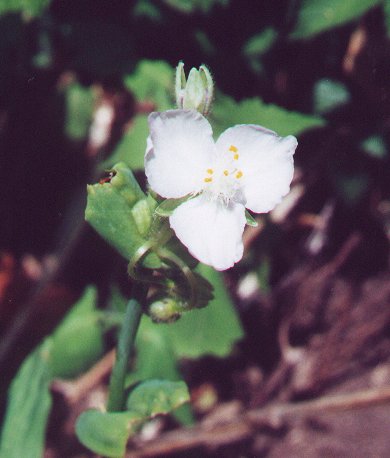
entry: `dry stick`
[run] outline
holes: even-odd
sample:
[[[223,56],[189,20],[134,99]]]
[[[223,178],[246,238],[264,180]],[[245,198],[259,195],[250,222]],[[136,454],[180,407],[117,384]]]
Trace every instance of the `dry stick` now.
[[[279,403],[260,409],[254,409],[230,419],[225,423],[220,423],[210,427],[208,423],[167,433],[152,441],[140,445],[134,450],[127,453],[126,458],[143,458],[159,456],[190,449],[196,447],[214,447],[231,443],[248,438],[258,429],[264,426],[279,425],[287,419],[326,411],[328,412],[347,411],[353,409],[362,408],[390,402],[390,386],[355,392],[351,394],[325,396],[315,400],[296,403]]]

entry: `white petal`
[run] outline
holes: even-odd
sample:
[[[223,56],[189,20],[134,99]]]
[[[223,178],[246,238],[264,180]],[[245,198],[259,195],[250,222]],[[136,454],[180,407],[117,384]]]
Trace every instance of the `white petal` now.
[[[203,194],[180,205],[170,217],[170,224],[177,236],[193,256],[205,264],[209,265],[218,270],[224,270],[231,267],[242,258],[243,252],[242,234],[245,226],[245,209],[242,204],[231,202],[227,207],[223,202],[216,200],[209,201]]]
[[[289,191],[293,173],[293,155],[297,145],[296,137],[290,136],[284,138],[260,126],[250,125],[238,125],[223,132],[217,142],[218,154],[229,154],[229,149],[231,145],[237,148],[238,155],[237,168],[242,171],[243,175],[240,179],[242,184],[242,191],[246,200],[246,208],[258,213],[267,212],[274,208]]]
[[[207,120],[199,113],[193,110],[171,110],[160,113],[156,112],[149,115],[150,136],[148,140],[145,157],[145,172],[152,189],[165,198],[177,198],[200,190],[206,171],[210,166],[215,150],[211,127]]]

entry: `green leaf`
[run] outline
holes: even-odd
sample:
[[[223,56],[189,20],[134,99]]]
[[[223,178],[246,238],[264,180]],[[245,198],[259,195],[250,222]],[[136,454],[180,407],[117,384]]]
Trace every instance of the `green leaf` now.
[[[88,186],[88,195],[87,206],[85,215],[86,219],[105,240],[117,249],[117,251],[127,259],[131,259],[137,251],[146,241],[140,234],[146,232],[148,228],[142,227],[138,227],[136,219],[133,214],[135,204],[146,197],[140,188],[131,171],[125,164],[119,163],[113,168],[115,175],[110,182],[96,184]],[[156,268],[160,266],[158,258],[153,254],[148,254],[144,259],[144,263],[145,267]]]
[[[245,44],[243,48],[243,53],[249,58],[259,57],[267,52],[275,42],[277,38],[278,32],[273,28],[270,27],[265,29],[260,33],[250,38]]]
[[[297,135],[310,128],[319,127],[325,125],[325,121],[320,117],[309,115],[287,110],[278,106],[265,104],[258,98],[246,99],[236,103],[231,97],[220,94],[217,95],[211,117],[213,121],[214,131],[216,135],[221,134],[227,128],[237,124],[257,124],[275,131],[281,136],[288,135]]]
[[[209,305],[204,308],[186,312],[177,322],[166,325],[155,325],[160,327],[170,341],[173,349],[177,357],[196,358],[207,355],[212,355],[224,357],[230,354],[236,341],[243,337],[243,333],[242,328],[232,302],[227,291],[221,274],[210,267],[200,264],[196,270],[209,281],[214,288],[214,299],[210,301]]]
[[[147,417],[151,418],[159,414],[167,414],[190,400],[190,398],[187,386],[182,380],[176,382],[164,380],[148,380],[138,385],[131,391],[126,404],[128,410],[137,412],[142,417]]]
[[[169,340],[163,332],[161,332],[161,327],[152,322],[145,314],[142,318],[141,325],[137,334],[136,343],[136,358],[135,367],[127,379],[126,384],[130,385],[133,383],[150,379],[164,379],[174,381],[182,379],[177,366],[177,360],[175,356]]]
[[[126,380],[126,387],[138,382],[153,379],[161,379],[171,381],[177,381],[182,379],[182,375],[180,374],[179,365],[173,349],[169,340],[162,330],[160,326],[151,321],[145,314],[141,320],[141,325],[137,334],[136,345],[136,356],[135,367],[129,374]],[[176,419],[183,424],[192,424],[194,420],[190,404],[185,404],[176,410],[173,414]]]
[[[390,0],[384,0],[383,9],[384,7],[385,24],[387,31],[387,35],[390,36]]]
[[[102,412],[95,410],[90,410],[81,414],[76,423],[76,433],[79,439],[83,444],[96,453],[110,457],[120,457],[125,455],[128,438],[135,434],[142,424],[156,415],[168,413],[190,400],[188,390],[184,382],[174,382],[155,380],[150,380],[139,385],[131,392],[127,402],[129,410],[124,412]]]
[[[294,39],[302,39],[309,38],[320,33],[359,18],[371,8],[382,3],[382,0],[350,0],[346,1],[338,0],[303,0],[300,7],[296,25],[290,37]]]
[[[360,144],[365,153],[369,155],[378,159],[382,159],[386,157],[388,153],[387,154],[387,149],[386,145],[382,136],[376,135],[368,137]]]
[[[50,374],[49,364],[50,340],[46,341],[26,358],[13,381],[9,390],[8,403],[0,445],[0,456],[6,458],[19,458],[23,457],[34,458],[39,458],[43,457],[46,425],[51,405],[51,397],[49,392]]]
[[[21,11],[26,18],[33,17],[41,15],[44,11],[49,5],[51,0],[1,0],[0,5],[0,15],[10,12],[16,12]]]
[[[134,435],[145,420],[144,418],[140,418],[139,414],[135,412],[120,412],[108,413],[95,410],[89,410],[82,413],[78,418],[75,429],[78,438],[82,444],[97,454],[115,458],[124,456],[127,442],[130,436]]]
[[[93,110],[94,96],[92,89],[83,86],[76,82],[74,82],[67,86],[64,91],[65,103],[65,118],[64,123],[65,133],[71,140],[83,140],[87,135],[91,120]]]
[[[118,144],[115,148],[112,154],[102,165],[103,168],[108,168],[118,162],[123,162],[130,168],[133,170],[144,169],[144,159],[146,147],[146,140],[149,134],[149,130],[147,118],[147,115],[141,115],[141,114],[134,117],[131,125]]]
[[[163,61],[158,61],[142,60],[137,66],[133,74],[125,77],[124,83],[127,88],[132,91],[135,96],[139,101],[150,102],[154,104],[157,111],[163,111],[172,108],[173,103],[174,85],[174,70],[170,65]],[[145,136],[144,143],[146,138]]]
[[[350,101],[350,95],[348,90],[344,84],[340,82],[331,80],[325,78],[320,80],[315,84],[314,91],[314,111],[318,113],[323,114],[327,113],[340,106]]]
[[[104,348],[103,343],[102,327],[99,322],[100,314],[96,309],[97,292],[95,287],[89,287],[85,291],[81,298],[76,303],[52,335],[52,346],[50,362],[53,377],[70,378],[80,374],[98,360],[103,353]]]

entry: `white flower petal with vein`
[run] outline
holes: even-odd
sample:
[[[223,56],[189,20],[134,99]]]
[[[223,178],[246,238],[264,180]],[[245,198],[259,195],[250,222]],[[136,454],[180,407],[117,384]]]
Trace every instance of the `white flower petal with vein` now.
[[[193,110],[170,110],[162,113],[152,113],[149,117],[150,135],[148,139],[145,157],[145,172],[152,189],[164,198],[179,198],[189,195],[196,196],[178,206],[170,217],[170,224],[177,236],[195,258],[219,270],[228,269],[241,259],[243,252],[242,236],[245,225],[245,207],[254,212],[259,213],[267,212],[273,209],[289,191],[293,173],[293,156],[298,141],[292,136],[282,138],[272,131],[256,125],[238,125],[228,129],[214,142],[210,124],[202,115]]]

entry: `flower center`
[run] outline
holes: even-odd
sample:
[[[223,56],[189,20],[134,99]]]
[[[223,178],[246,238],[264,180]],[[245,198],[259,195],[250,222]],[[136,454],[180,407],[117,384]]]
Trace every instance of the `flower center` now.
[[[243,177],[243,173],[239,166],[239,157],[238,148],[232,144],[224,155],[219,157],[212,166],[206,170],[204,181],[203,191],[208,194],[211,199],[221,199],[227,203],[233,198],[241,187],[240,179]]]

